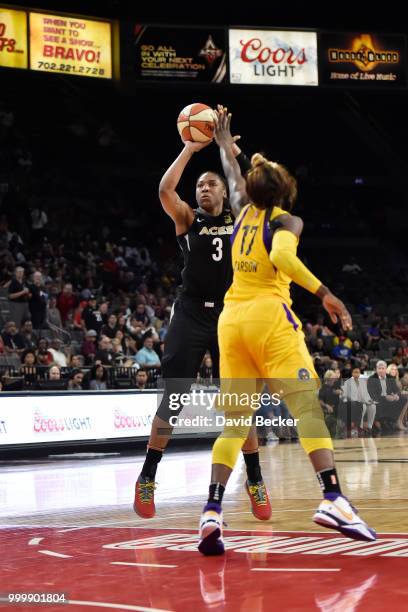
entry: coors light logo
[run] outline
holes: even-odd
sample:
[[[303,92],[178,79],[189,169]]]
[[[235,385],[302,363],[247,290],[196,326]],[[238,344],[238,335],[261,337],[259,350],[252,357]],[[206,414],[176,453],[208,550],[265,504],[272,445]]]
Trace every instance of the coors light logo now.
[[[253,67],[255,76],[267,74],[271,76],[279,75],[294,76],[296,67],[304,64],[307,60],[306,51],[304,47],[296,51],[290,46],[283,47],[283,46],[271,48],[264,44],[260,38],[252,38],[247,41],[241,39],[240,43],[242,47],[241,54],[241,58],[243,62],[254,63]]]
[[[317,68],[317,50],[316,33],[310,32],[260,31],[230,30],[230,75],[232,83],[269,84],[312,85],[318,85]]]

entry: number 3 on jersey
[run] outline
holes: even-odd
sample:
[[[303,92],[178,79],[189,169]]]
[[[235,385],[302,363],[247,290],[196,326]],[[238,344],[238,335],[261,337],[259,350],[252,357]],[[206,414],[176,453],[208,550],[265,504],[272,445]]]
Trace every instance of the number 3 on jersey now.
[[[221,237],[217,237],[212,240],[212,244],[214,245],[216,249],[215,253],[211,254],[214,261],[221,261],[221,260],[223,256],[223,243]]]

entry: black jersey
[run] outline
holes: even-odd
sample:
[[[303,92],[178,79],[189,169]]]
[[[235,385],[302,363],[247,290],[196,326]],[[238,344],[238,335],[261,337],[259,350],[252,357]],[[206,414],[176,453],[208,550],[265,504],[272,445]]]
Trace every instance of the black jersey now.
[[[212,216],[206,213],[201,209],[196,209],[193,223],[187,232],[176,237],[184,255],[184,267],[182,271],[182,294],[207,302],[222,302],[225,294],[232,281],[231,246],[230,238],[233,231],[234,220],[230,211],[226,210],[218,216]]]

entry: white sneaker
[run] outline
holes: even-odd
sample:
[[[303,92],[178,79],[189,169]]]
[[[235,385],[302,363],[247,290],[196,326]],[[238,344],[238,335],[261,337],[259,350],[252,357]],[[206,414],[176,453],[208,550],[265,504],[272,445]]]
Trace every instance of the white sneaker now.
[[[358,540],[368,541],[372,541],[376,540],[376,532],[367,525],[358,515],[357,511],[344,496],[340,495],[334,498],[333,494],[333,499],[326,498],[322,500],[313,518],[314,522],[325,527],[337,530],[347,537]]]
[[[216,503],[207,503],[200,518],[199,533],[199,542],[198,549],[202,554],[208,556],[224,554],[225,549],[222,537],[223,519],[222,511],[220,505]]]

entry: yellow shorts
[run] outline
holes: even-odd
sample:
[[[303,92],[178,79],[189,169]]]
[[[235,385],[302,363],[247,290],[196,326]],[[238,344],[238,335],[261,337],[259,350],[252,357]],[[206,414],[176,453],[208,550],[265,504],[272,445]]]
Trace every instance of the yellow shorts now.
[[[318,379],[312,360],[306,346],[300,321],[288,306],[278,299],[261,297],[262,299],[245,302],[227,302],[218,322],[218,335],[220,351],[220,371],[222,379],[249,378],[300,380]]]
[[[330,436],[325,425],[323,414],[317,395],[320,382],[307,349],[300,321],[287,305],[278,299],[263,297],[246,302],[227,302],[219,319],[218,330],[220,358],[221,392],[218,407],[227,413],[234,412],[246,416],[252,412],[250,408],[237,399],[235,405],[228,402],[231,396],[242,398],[246,394],[260,393],[266,382],[271,393],[277,393],[280,399],[286,403],[293,417],[298,420],[296,424],[301,441],[307,452],[323,448],[332,448]]]

